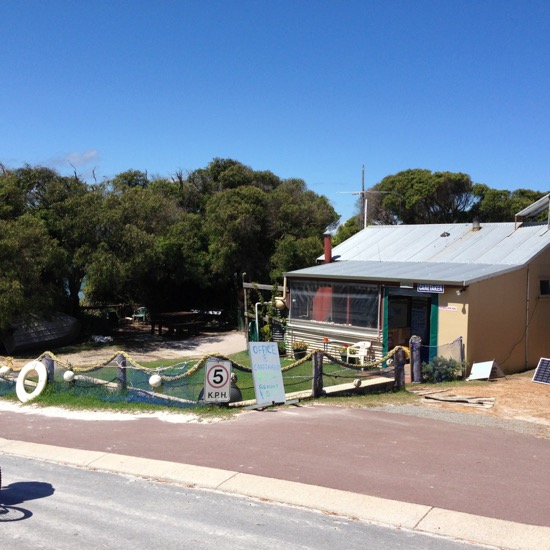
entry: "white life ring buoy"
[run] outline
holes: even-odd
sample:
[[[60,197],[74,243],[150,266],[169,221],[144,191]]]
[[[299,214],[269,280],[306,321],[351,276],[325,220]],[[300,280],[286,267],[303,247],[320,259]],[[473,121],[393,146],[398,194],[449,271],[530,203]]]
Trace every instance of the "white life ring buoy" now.
[[[30,401],[42,393],[47,383],[47,371],[45,365],[39,361],[35,360],[26,364],[21,370],[18,376],[16,384],[16,393],[19,400],[23,403]],[[25,386],[25,382],[28,375],[34,370],[38,376],[38,381],[33,391],[28,393]]]

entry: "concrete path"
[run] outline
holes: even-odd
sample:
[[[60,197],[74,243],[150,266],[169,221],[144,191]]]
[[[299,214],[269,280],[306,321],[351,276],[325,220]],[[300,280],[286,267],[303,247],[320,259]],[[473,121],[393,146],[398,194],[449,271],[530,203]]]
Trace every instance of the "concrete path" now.
[[[31,407],[3,407],[0,452],[60,462],[82,467],[129,474],[197,486],[318,509],[329,512],[509,549],[550,549],[550,516],[548,512],[550,441],[510,432],[374,411],[320,406],[287,407],[276,410],[250,411],[232,420],[214,423],[194,422],[175,414],[137,417],[118,415],[51,417]]]

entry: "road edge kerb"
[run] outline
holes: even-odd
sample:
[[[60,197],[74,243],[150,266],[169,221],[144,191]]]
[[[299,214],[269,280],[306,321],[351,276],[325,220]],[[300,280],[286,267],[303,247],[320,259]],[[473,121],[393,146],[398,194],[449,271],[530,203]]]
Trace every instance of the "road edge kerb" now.
[[[75,467],[139,477],[208,489],[311,509],[373,523],[429,534],[512,550],[550,550],[550,528],[519,523],[415,504],[376,497],[334,489],[219,469],[130,456],[104,452],[75,449],[43,444],[17,441],[0,438],[0,454],[18,456],[69,465]]]

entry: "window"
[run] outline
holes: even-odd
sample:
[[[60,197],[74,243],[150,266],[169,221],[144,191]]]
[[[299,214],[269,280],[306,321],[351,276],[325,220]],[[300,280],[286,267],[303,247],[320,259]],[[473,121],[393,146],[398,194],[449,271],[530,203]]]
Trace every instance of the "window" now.
[[[545,280],[540,280],[540,295],[543,296],[550,296],[550,280],[548,279],[543,279]]]
[[[379,298],[379,287],[375,285],[336,283],[308,282],[298,282],[290,281],[290,288],[291,305],[290,314],[291,319],[301,319],[320,322],[369,328],[377,328],[378,324]]]

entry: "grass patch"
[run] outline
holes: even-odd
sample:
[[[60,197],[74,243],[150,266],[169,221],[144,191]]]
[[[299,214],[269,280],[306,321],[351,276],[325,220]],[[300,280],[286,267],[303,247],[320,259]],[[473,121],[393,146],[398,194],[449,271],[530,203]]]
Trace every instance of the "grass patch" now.
[[[58,382],[48,384],[42,394],[30,402],[34,405],[45,407],[59,407],[71,410],[78,410],[145,413],[160,412],[195,414],[201,417],[231,417],[237,412],[226,406],[220,406],[208,404],[186,404],[174,403],[168,404],[160,396],[157,403],[154,398],[145,398],[131,391],[118,392],[109,390],[104,387],[71,387],[67,384]]]

